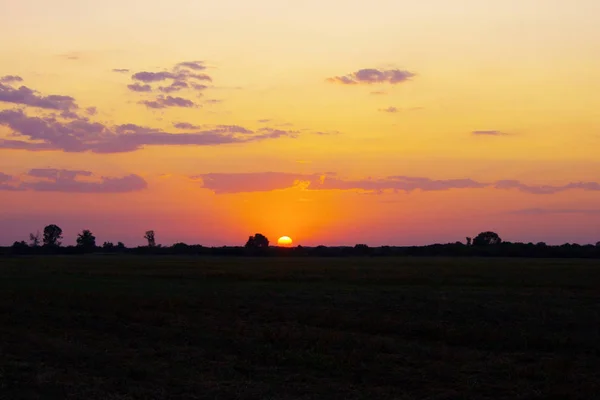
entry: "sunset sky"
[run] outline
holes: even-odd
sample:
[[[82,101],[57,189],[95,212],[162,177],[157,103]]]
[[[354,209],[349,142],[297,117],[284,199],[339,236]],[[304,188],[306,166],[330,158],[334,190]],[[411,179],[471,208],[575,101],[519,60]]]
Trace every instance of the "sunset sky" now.
[[[121,241],[130,246],[142,244],[145,230],[155,229],[157,242],[167,245],[180,241],[208,245],[243,245],[250,234],[261,232],[273,241],[286,234],[302,245],[413,245],[462,241],[484,230],[497,231],[504,240],[558,244],[567,242],[594,243],[600,240],[600,4],[597,0],[394,0],[212,1],[190,0],[0,0],[0,245],[9,245],[52,223],[64,229],[64,244],[74,244],[77,232],[89,228],[99,241]]]

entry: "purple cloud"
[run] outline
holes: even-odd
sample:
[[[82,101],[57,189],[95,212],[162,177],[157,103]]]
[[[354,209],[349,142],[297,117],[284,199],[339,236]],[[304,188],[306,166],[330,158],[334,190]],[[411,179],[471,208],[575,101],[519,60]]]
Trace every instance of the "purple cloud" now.
[[[370,69],[362,69],[350,74],[343,76],[337,76],[327,79],[328,82],[349,85],[365,84],[388,83],[394,85],[404,82],[417,75],[414,74],[414,73],[397,69],[388,70]]]
[[[184,122],[180,122],[178,123],[173,123],[173,126],[178,129],[187,130],[197,129],[201,129],[201,127],[200,126],[189,123]]]
[[[32,177],[40,178],[44,178],[56,181],[61,180],[73,180],[79,176],[84,176],[88,177],[94,175],[89,171],[77,170],[55,169],[33,169],[29,171],[28,175]]]
[[[0,172],[0,191],[13,191],[22,190],[17,186],[12,184],[12,181],[15,179],[10,175]]]
[[[198,91],[202,91],[208,88],[208,86],[192,82],[191,85],[192,88]]]
[[[202,61],[188,61],[176,64],[171,70],[155,72],[149,71],[143,71],[134,73],[131,77],[134,82],[128,86],[130,90],[138,92],[148,92],[153,91],[152,84],[160,82],[167,83],[154,88],[163,93],[168,94],[188,90],[192,90],[200,92],[208,88],[208,86],[197,81],[203,81],[212,82],[212,78],[208,74],[198,72],[206,69]],[[195,105],[191,100],[184,99],[180,97],[162,97],[155,100],[145,100],[140,102],[149,108],[160,109],[170,107],[191,107]]]
[[[95,107],[90,107],[86,108],[86,113],[91,116],[96,115],[97,113],[97,108]]]
[[[83,119],[68,121],[61,121],[51,117],[30,117],[21,110],[5,110],[0,112],[0,124],[8,127],[13,130],[15,136],[21,136],[25,140],[0,139],[0,148],[26,150],[32,151],[57,150],[72,152],[114,153],[135,151],[145,146],[162,145],[182,145],[207,146],[237,143],[245,143],[285,137],[294,138],[298,136],[298,131],[286,131],[267,128],[263,128],[255,132],[240,126],[230,125],[220,125],[184,134],[163,132],[159,130],[132,124],[125,124],[111,127],[97,122],[93,122]]]
[[[519,181],[515,180],[502,180],[495,183],[495,188],[500,189],[516,189],[522,192],[534,194],[552,194],[563,191],[569,189],[564,186],[554,186],[548,185],[532,186],[524,184]]]
[[[311,181],[320,178],[317,174],[312,175],[274,172],[260,172],[258,173],[213,173],[203,174],[191,177],[193,179],[198,179],[202,181],[202,187],[210,190],[217,194],[251,192],[263,192],[289,188],[299,181]]]
[[[160,96],[153,100],[146,100],[138,102],[145,105],[149,108],[156,109],[162,109],[170,107],[181,107],[186,108],[195,107],[196,105],[193,101],[180,97],[176,97],[168,96],[164,97]]]
[[[12,176],[4,173],[0,172],[0,184],[8,182],[12,180]]]
[[[182,90],[187,88],[190,86],[184,81],[174,81],[170,86],[164,87],[163,86],[159,87],[159,91],[166,93],[170,93]]]
[[[13,75],[6,75],[8,76],[0,77],[0,82],[3,83],[7,83],[9,84],[17,82],[22,82],[23,80],[24,79],[19,76]]]
[[[176,79],[177,77],[176,75],[170,72],[142,72],[134,73],[131,79],[149,83],[150,82],[154,82],[163,81],[169,79]]]
[[[571,214],[592,215],[596,215],[600,214],[600,209],[554,209],[534,208],[525,209],[515,210],[507,212],[508,214],[531,215],[539,215],[562,214]]]
[[[379,109],[379,111],[389,113],[396,113],[400,112],[400,109],[396,107],[391,106],[383,109]]]
[[[441,180],[433,180],[426,178],[415,178],[398,176],[378,179],[346,180],[336,177],[334,173],[316,174],[302,174],[270,172],[262,173],[236,173],[232,174],[220,173],[203,174],[192,177],[194,179],[201,179],[204,187],[217,193],[233,193],[244,192],[267,191],[290,188],[299,182],[303,182],[308,190],[354,190],[374,192],[381,192],[385,190],[410,192],[418,189],[423,191],[444,190],[463,188],[480,188],[486,185],[469,179]]]
[[[146,83],[158,82],[168,80],[182,81],[186,81],[189,79],[194,79],[201,80],[212,81],[211,77],[205,74],[199,74],[191,73],[185,70],[174,72],[165,71],[159,72],[149,72],[145,71],[136,73],[132,75],[132,79]]]
[[[181,62],[176,65],[176,67],[183,68],[188,68],[194,70],[202,70],[206,69],[206,67],[202,61],[192,61],[190,62]]]
[[[137,83],[133,83],[135,84],[131,84],[127,85],[128,89],[135,92],[150,92],[152,91],[152,87],[151,86],[147,84],[142,84],[144,85]]]
[[[202,180],[203,187],[218,193],[232,193],[279,190],[293,187],[297,182],[303,182],[303,188],[310,190],[333,190],[362,191],[372,193],[381,193],[385,191],[410,193],[417,190],[424,191],[441,191],[445,190],[494,188],[499,189],[516,189],[523,192],[533,194],[551,194],[564,191],[577,189],[581,190],[600,191],[600,184],[595,182],[577,183],[571,183],[560,186],[536,186],[523,184],[517,181],[500,181],[494,184],[476,181],[471,179],[456,179],[436,180],[423,177],[391,176],[383,178],[372,178],[353,180],[339,178],[335,173],[302,174],[271,172],[261,173],[214,173],[197,175],[191,178]]]
[[[0,190],[27,190],[45,192],[88,193],[123,193],[143,190],[147,188],[147,183],[144,179],[137,175],[132,174],[122,177],[102,177],[92,180],[78,180],[78,177],[94,177],[93,173],[88,171],[84,171],[60,169],[33,169],[23,178],[13,184],[5,184],[0,181]]]
[[[118,73],[127,73],[131,71],[128,69],[122,69],[116,68],[112,70],[113,72]]]
[[[472,134],[478,136],[504,136],[509,134],[496,130],[475,130],[477,131],[472,131]]]
[[[17,89],[11,86],[0,83],[0,102],[5,102],[46,109],[59,110],[65,111],[77,109],[78,107],[73,97],[60,95],[54,95],[42,96],[37,94],[37,92],[29,88],[22,86]]]

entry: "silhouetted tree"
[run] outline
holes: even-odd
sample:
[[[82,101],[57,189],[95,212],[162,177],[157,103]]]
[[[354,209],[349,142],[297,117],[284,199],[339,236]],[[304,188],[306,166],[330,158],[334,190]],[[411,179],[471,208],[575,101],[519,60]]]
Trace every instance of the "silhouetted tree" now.
[[[114,250],[115,246],[112,242],[104,242],[102,246],[103,249],[109,251],[110,251]]]
[[[155,247],[156,245],[155,236],[155,232],[152,230],[150,230],[146,232],[144,236],[144,239],[146,239],[148,243],[148,247]]]
[[[370,253],[370,249],[368,245],[364,244],[356,244],[354,247],[354,253],[358,255],[366,255]]]
[[[11,247],[12,251],[16,254],[26,254],[29,250],[29,245],[24,241],[15,241]]]
[[[466,237],[466,243],[467,241],[466,245],[468,246],[471,246],[472,244],[472,238],[470,237]]]
[[[76,240],[77,244],[77,248],[78,247],[82,248],[88,251],[92,250],[96,248],[96,239],[95,237],[90,230],[83,230],[78,236]]]
[[[502,241],[498,234],[494,232],[488,231],[487,232],[483,232],[477,235],[473,240],[473,246],[480,246],[499,245]]]
[[[30,232],[29,237],[31,247],[39,247],[39,246],[41,242],[41,235],[39,231],[38,230],[35,234]]]
[[[43,242],[44,246],[51,247],[57,247],[61,245],[62,233],[63,232],[61,228],[54,224],[52,224],[45,227],[43,233]]]
[[[269,244],[269,240],[263,235],[257,232],[254,236],[250,236],[245,246],[247,248],[268,248]]]
[[[123,242],[118,242],[116,247],[118,251],[119,250],[125,250],[126,248],[126,247]]]

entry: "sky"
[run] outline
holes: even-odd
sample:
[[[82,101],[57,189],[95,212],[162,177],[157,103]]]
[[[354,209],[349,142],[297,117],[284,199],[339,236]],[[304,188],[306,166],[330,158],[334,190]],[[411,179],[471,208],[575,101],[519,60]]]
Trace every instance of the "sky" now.
[[[460,241],[490,229],[509,241],[593,244],[600,240],[600,3],[596,0],[371,0],[306,0],[294,3],[271,0],[242,1],[156,0],[0,0],[0,170],[0,245],[9,245],[53,223],[64,229],[64,244],[74,244],[77,233],[90,228],[99,243],[121,241],[130,246],[144,244],[144,232],[153,228],[158,244],[182,242],[215,246],[244,244],[249,235],[260,232],[273,241],[285,234],[301,245],[417,245]]]

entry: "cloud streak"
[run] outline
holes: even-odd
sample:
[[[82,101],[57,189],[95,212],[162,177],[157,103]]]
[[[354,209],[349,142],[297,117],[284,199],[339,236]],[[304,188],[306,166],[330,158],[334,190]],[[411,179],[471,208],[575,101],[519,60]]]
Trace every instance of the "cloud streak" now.
[[[51,110],[70,111],[78,109],[77,105],[74,98],[70,96],[58,95],[54,95],[42,96],[35,91],[25,86],[20,86],[18,89],[10,84],[14,82],[21,82],[14,76],[3,77],[5,83],[0,83],[0,102],[4,102],[9,103]]]
[[[190,108],[197,106],[193,101],[181,97],[165,96],[159,96],[154,100],[143,100],[138,103],[143,104],[149,108],[156,109],[162,109],[172,107]]]
[[[475,130],[477,131],[472,131],[471,133],[476,136],[504,136],[509,135],[506,133],[501,131],[495,130]]]
[[[566,214],[594,215],[600,215],[600,209],[556,209],[534,208],[515,210],[507,212],[508,214],[527,215],[543,215]]]
[[[93,173],[89,171],[58,169],[33,169],[18,180],[13,179],[5,180],[0,180],[0,190],[25,191],[48,192],[79,193],[123,193],[139,191],[146,189],[148,185],[146,181],[140,176],[133,174],[121,177],[100,177],[96,178]],[[5,174],[0,173],[0,178],[3,176],[11,178]],[[15,182],[10,183],[5,183],[11,180]],[[79,178],[87,178],[85,181]]]
[[[346,85],[354,85],[365,84],[369,85],[374,84],[383,84],[385,83],[393,85],[399,84],[407,81],[417,75],[408,71],[397,69],[383,70],[371,68],[362,69],[347,75],[331,77],[327,79],[328,82]]]
[[[131,84],[127,85],[128,89],[135,92],[152,92],[152,88],[150,85],[146,84],[145,84],[133,83],[135,84]]]
[[[79,119],[68,121],[62,121],[52,117],[36,117],[28,116],[23,110],[5,110],[0,112],[0,124],[8,127],[13,130],[15,136],[23,139],[0,139],[0,148],[36,151],[58,150],[68,152],[116,153],[136,151],[146,146],[166,145],[189,146],[211,146],[229,144],[241,144],[286,137],[291,138],[297,138],[300,132],[268,128],[262,128],[255,131],[242,127],[225,125],[207,126],[189,133],[172,133],[133,124],[110,126],[97,122],[92,122],[85,119]]]
[[[17,82],[22,82],[23,80],[24,79],[19,76],[13,75],[9,75],[1,77],[0,78],[0,83],[7,83],[9,84]]]
[[[539,186],[525,184],[515,180],[506,180],[493,183],[480,182],[469,178],[456,179],[436,180],[424,177],[395,176],[350,180],[339,177],[334,173],[314,174],[301,174],[273,172],[257,173],[213,173],[196,175],[190,178],[201,180],[203,187],[218,194],[280,190],[302,185],[306,190],[334,190],[357,191],[373,193],[395,192],[393,193],[404,192],[409,193],[417,190],[424,191],[440,191],[458,189],[473,189],[492,188],[504,190],[516,190],[526,193],[540,195],[547,195],[572,190],[600,191],[600,184],[595,182],[570,183],[556,186]]]

